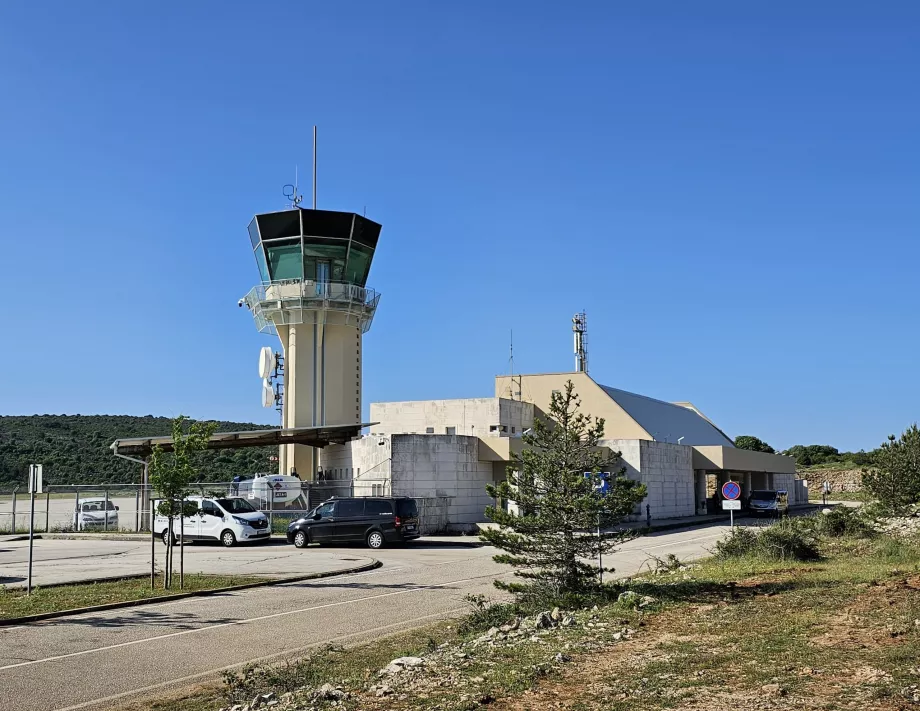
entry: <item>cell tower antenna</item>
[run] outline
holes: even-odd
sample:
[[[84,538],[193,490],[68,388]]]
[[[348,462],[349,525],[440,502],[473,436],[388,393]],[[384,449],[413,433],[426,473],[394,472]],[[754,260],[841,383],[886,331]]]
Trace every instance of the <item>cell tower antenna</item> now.
[[[588,354],[587,331],[587,324],[586,313],[583,311],[574,315],[572,319],[572,328],[574,335],[575,369],[578,372],[588,373]]]

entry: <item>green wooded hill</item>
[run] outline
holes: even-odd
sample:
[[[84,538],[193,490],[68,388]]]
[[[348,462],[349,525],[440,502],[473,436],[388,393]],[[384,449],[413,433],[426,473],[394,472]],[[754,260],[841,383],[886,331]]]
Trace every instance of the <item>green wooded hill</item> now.
[[[35,415],[31,416],[0,416],[0,490],[9,490],[18,484],[26,488],[28,465],[33,462],[43,464],[43,476],[45,484],[140,483],[140,467],[114,456],[109,447],[115,439],[122,438],[171,435],[171,419],[167,417],[110,415]],[[203,454],[202,478],[211,481],[226,481],[238,474],[273,471],[277,465],[269,462],[269,457],[278,453],[275,447],[209,451]],[[270,428],[270,425],[219,421],[217,431],[239,431]]]

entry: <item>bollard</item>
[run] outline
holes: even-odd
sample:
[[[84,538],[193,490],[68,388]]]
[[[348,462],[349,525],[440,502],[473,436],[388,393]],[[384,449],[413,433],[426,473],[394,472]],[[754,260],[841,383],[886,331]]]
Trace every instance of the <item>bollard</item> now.
[[[648,503],[646,506],[646,521],[647,527],[651,527],[651,521],[650,506]]]

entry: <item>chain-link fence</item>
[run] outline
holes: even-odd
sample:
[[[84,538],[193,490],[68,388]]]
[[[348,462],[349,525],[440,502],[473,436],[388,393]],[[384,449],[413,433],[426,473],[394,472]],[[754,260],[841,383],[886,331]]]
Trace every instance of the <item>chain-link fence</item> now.
[[[76,531],[137,532],[150,530],[151,502],[158,498],[158,493],[149,487],[133,484],[108,484],[104,485],[48,485],[35,499],[34,530],[38,532],[72,532]],[[332,497],[367,496],[385,496],[391,494],[387,480],[354,482],[346,481],[303,482],[298,490],[251,487],[251,482],[197,482],[190,487],[191,494],[209,498],[240,496],[267,515],[273,532],[284,533],[290,523]],[[0,533],[28,532],[29,528],[30,494],[19,489],[0,493]],[[420,530],[426,534],[442,532],[447,529],[449,497],[417,498],[420,517]]]

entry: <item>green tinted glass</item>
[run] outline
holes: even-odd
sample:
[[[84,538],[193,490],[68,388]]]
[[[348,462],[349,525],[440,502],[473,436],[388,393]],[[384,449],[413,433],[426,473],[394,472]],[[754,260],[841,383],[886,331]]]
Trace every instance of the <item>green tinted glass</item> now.
[[[268,254],[269,270],[272,280],[303,279],[303,267],[300,244],[271,245],[267,243],[263,243]]]
[[[267,267],[263,250],[259,245],[254,251],[261,280],[264,282],[269,282],[270,278]]]
[[[345,281],[356,284],[361,286],[365,286],[373,254],[373,250],[353,241],[352,243],[345,272]]]

